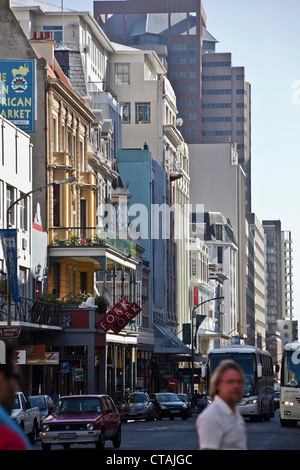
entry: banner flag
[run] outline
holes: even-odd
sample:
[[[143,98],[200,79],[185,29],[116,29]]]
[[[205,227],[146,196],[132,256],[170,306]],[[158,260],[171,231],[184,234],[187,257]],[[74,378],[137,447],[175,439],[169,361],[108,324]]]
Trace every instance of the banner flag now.
[[[11,290],[12,298],[14,302],[19,302],[21,301],[19,289],[17,270],[17,229],[0,229],[0,235],[4,256],[6,263],[9,282]]]
[[[200,326],[202,322],[203,322],[207,315],[196,315],[196,323],[194,339],[194,346],[196,349],[197,345],[197,333]]]

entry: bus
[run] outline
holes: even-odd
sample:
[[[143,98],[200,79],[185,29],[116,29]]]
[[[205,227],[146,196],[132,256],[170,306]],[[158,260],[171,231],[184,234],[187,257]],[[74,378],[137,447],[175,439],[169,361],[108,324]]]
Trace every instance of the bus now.
[[[284,346],[282,356],[280,377],[281,375],[280,386],[280,421],[282,426],[296,425],[298,420],[300,422],[300,343],[296,342],[288,343]]]
[[[221,361],[231,359],[241,366],[245,376],[244,390],[242,399],[238,406],[240,413],[246,418],[258,421],[263,419],[268,420],[274,416],[274,374],[271,354],[256,347],[248,345],[237,345],[230,345],[209,351],[207,364],[202,367],[202,377],[206,376],[206,381],[207,391],[209,391],[209,384],[210,378],[214,371]]]

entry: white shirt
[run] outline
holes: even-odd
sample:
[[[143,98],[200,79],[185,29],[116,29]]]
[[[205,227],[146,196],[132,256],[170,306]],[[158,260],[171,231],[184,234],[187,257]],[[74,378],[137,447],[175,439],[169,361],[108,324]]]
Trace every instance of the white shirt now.
[[[213,402],[199,415],[196,421],[196,426],[198,434],[200,449],[225,450],[247,450],[247,437],[244,419],[240,414],[238,410],[233,411],[226,403],[226,402],[216,395]]]

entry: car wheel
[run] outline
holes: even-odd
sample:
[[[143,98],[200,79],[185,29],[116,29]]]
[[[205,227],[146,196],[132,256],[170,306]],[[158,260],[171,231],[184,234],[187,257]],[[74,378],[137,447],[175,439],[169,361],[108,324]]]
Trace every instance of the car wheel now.
[[[119,428],[115,436],[112,440],[112,441],[114,448],[119,448],[121,444],[121,428]]]
[[[33,428],[32,432],[29,437],[30,437],[31,442],[32,444],[36,444],[37,441],[38,431],[37,423],[35,422],[33,426]]]
[[[99,439],[96,443],[96,449],[99,450],[103,450],[105,447],[105,435],[103,430],[100,435]]]

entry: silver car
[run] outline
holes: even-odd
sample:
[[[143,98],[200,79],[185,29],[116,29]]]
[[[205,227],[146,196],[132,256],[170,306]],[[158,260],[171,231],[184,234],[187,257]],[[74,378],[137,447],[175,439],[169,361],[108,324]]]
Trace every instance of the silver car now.
[[[28,400],[30,403],[31,407],[38,407],[40,411],[41,422],[50,414],[51,414],[55,406],[55,404],[51,396],[47,395],[33,395],[35,396],[30,396],[29,395]]]
[[[144,419],[148,421],[154,420],[154,406],[152,401],[149,396],[147,392],[131,392],[126,398],[127,404],[125,417],[124,415],[123,420],[132,419]]]

